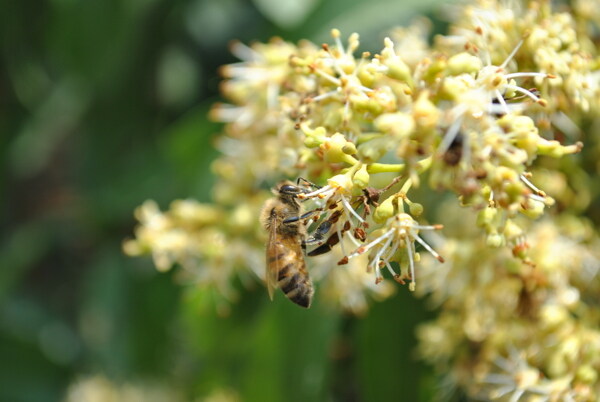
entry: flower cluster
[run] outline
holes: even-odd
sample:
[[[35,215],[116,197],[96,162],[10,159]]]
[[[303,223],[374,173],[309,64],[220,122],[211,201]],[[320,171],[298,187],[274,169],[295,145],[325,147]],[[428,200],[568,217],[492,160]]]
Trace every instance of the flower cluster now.
[[[273,185],[284,178],[300,178],[298,200],[308,214],[299,219],[306,228],[307,264],[321,296],[337,308],[364,314],[368,298],[382,299],[394,293],[392,279],[430,297],[442,311],[437,320],[420,328],[421,355],[444,371],[451,366],[453,380],[473,397],[554,400],[594,400],[600,393],[595,377],[600,369],[597,318],[593,306],[598,300],[589,289],[598,289],[598,256],[588,250],[599,242],[593,229],[575,241],[560,232],[586,226],[577,215],[589,205],[591,194],[573,175],[585,179],[586,173],[568,161],[582,151],[583,124],[596,124],[600,109],[600,57],[591,36],[600,25],[600,12],[586,1],[573,2],[572,12],[554,12],[546,0],[516,2],[510,7],[494,0],[478,0],[456,9],[448,35],[439,35],[428,46],[429,24],[422,19],[410,27],[393,31],[378,52],[359,52],[359,35],[353,32],[345,42],[339,30],[332,30],[333,43],[318,46],[305,40],[296,45],[279,39],[247,46],[237,42],[231,49],[242,62],[223,67],[222,93],[230,103],[214,105],[211,118],[226,123],[217,144],[222,156],[211,165],[218,179],[212,193],[215,204],[202,205],[189,201],[175,202],[165,214],[148,202],[138,209],[139,229],[125,248],[128,255],[152,254],[158,269],[167,269],[176,263],[233,301],[232,280],[252,272],[264,279],[264,244],[267,238],[256,218]],[[548,207],[571,220],[548,216]],[[433,258],[420,257],[421,249]],[[444,200],[453,194],[454,204]]]
[[[513,219],[519,212],[537,218],[553,200],[531,183],[531,164],[540,154],[558,157],[581,150],[581,142],[563,145],[559,141],[542,136],[540,120],[560,115],[563,104],[545,99],[575,98],[584,112],[594,105],[598,94],[589,83],[596,72],[584,63],[562,69],[555,66],[574,52],[580,57],[593,57],[577,47],[577,35],[567,14],[551,14],[546,3],[531,3],[525,12],[526,18],[517,23],[514,10],[499,8],[496,2],[484,2],[467,7],[449,36],[437,38],[435,47],[426,51],[423,25],[395,33],[395,39],[386,38],[382,51],[373,55],[365,51],[357,59],[358,34],[351,34],[345,46],[339,31],[333,30],[334,45],[316,46],[306,41],[295,45],[276,39],[267,44],[233,45],[233,51],[243,62],[223,67],[223,93],[232,103],[214,107],[212,118],[228,123],[218,145],[224,156],[213,163],[214,172],[220,179],[214,190],[215,201],[223,207],[257,211],[265,193],[261,188],[285,176],[302,176],[327,185],[305,196],[321,199],[328,216],[337,216],[334,224],[340,246],[344,248],[343,234],[354,243],[358,251],[343,254],[348,258],[370,250],[370,265],[377,282],[381,281],[380,264],[395,272],[389,262],[407,260],[411,274],[401,276],[414,281],[415,241],[429,249],[426,243],[411,232],[427,226],[411,223],[402,235],[398,224],[418,217],[422,211],[409,216],[400,207],[389,213],[390,201],[408,197],[401,191],[393,194],[380,206],[368,195],[372,184],[385,183],[387,172],[416,187],[425,175],[434,190],[452,189],[464,204],[481,209],[479,225],[486,231],[489,246],[512,246],[525,261],[522,232]],[[150,246],[158,267],[163,269],[174,261],[193,266],[173,256],[185,253],[172,232],[162,242]],[[419,61],[403,54],[402,43],[419,43],[423,56]],[[572,74],[587,77],[578,86],[564,84],[573,81]],[[223,233],[218,225],[211,227],[229,240],[240,233]],[[526,89],[526,83],[539,85],[539,89]],[[363,208],[362,218],[354,209]],[[205,253],[199,246],[195,254]],[[359,244],[371,235],[366,245]]]
[[[600,241],[589,227],[575,220],[560,222],[544,219],[535,223],[528,232],[532,244],[531,257],[536,265],[516,263],[505,250],[488,248],[481,242],[466,241],[462,238],[445,241],[442,249],[449,261],[441,268],[433,261],[424,258],[422,264],[423,284],[417,291],[430,296],[430,300],[442,311],[435,321],[421,325],[417,334],[420,340],[419,351],[422,357],[436,366],[441,372],[452,373],[449,382],[468,390],[471,395],[483,400],[568,400],[579,401],[598,400],[598,371],[600,367],[600,332],[598,328],[598,308],[595,294],[599,289]]]
[[[239,274],[243,280],[252,283],[249,268],[258,267],[263,264],[263,254],[256,243],[257,234],[252,211],[248,205],[242,205],[226,214],[221,208],[211,204],[202,204],[192,200],[176,200],[171,205],[169,211],[163,213],[154,201],[147,201],[136,210],[135,215],[140,223],[135,233],[136,238],[125,242],[123,246],[126,253],[132,256],[151,254],[154,264],[159,271],[168,271],[176,264],[183,268],[182,274],[187,282],[195,283],[201,291],[208,291],[214,296],[215,304],[221,313],[226,314],[229,308],[229,302],[236,300],[237,293],[231,282],[232,276]],[[237,237],[230,236],[236,232]],[[204,248],[200,245],[211,245]]]

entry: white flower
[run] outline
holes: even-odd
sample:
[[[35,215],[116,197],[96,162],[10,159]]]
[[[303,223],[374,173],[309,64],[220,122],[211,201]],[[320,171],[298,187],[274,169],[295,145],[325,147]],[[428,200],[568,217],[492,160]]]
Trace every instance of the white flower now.
[[[346,260],[353,258],[366,252],[372,249],[370,262],[368,266],[369,270],[374,270],[376,278],[376,283],[382,282],[383,278],[380,267],[385,266],[398,282],[404,283],[404,279],[410,278],[411,283],[409,288],[412,292],[415,288],[416,284],[414,263],[416,258],[415,242],[419,243],[439,261],[444,262],[443,258],[424,241],[419,235],[419,230],[438,230],[443,227],[440,225],[418,225],[410,215],[404,213],[400,213],[390,218],[384,227],[374,232],[379,235],[365,245],[358,248],[352,253],[346,257]],[[410,273],[410,275],[404,274],[402,275],[396,274],[390,263],[400,248],[404,248],[408,257]]]

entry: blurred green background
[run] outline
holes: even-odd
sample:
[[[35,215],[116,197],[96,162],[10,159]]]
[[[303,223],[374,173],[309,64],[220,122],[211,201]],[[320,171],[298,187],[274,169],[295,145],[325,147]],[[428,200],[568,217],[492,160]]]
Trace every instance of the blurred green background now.
[[[275,34],[292,41],[305,37],[318,43],[329,40],[329,30],[337,26],[345,36],[355,31],[361,34],[361,50],[378,50],[386,28],[408,23],[415,15],[432,14],[435,1],[283,0],[18,0],[1,0],[0,5],[0,157],[2,162],[0,262],[0,401],[90,400],[75,392],[76,386],[93,377],[116,392],[98,393],[98,400],[135,400],[144,389],[157,400],[318,401],[429,401],[435,380],[415,359],[413,327],[431,314],[402,287],[393,299],[374,305],[369,315],[363,318],[336,315],[317,306],[305,312],[282,298],[271,304],[263,288],[243,292],[241,301],[223,318],[176,280],[176,273],[158,274],[149,259],[131,259],[122,254],[121,243],[134,232],[133,209],[147,199],[156,199],[164,209],[172,199],[189,197],[208,202],[212,180],[209,167],[216,154],[210,145],[220,126],[207,120],[209,106],[218,99],[218,66],[235,61],[227,49],[230,40],[265,41]],[[130,385],[140,392],[127,394]]]

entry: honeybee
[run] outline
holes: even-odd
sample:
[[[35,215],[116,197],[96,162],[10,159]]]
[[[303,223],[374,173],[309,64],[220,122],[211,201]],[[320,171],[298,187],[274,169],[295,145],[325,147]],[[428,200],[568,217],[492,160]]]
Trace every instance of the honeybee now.
[[[261,222],[269,234],[266,250],[266,282],[270,298],[273,299],[274,288],[280,287],[285,295],[293,302],[304,308],[310,307],[314,291],[312,283],[307,270],[303,252],[306,236],[306,226],[304,221],[310,216],[310,212],[301,216],[302,209],[297,196],[302,193],[306,193],[309,191],[286,181],[279,184],[273,191],[275,197],[267,201],[261,213]]]

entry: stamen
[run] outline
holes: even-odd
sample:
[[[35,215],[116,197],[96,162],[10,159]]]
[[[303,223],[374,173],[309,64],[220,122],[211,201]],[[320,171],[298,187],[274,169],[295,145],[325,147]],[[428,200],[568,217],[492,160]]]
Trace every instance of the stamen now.
[[[532,183],[530,182],[524,174],[522,174],[521,176],[520,174],[520,179],[531,189],[538,195],[543,196],[547,195],[544,192],[538,188]]]
[[[463,121],[462,115],[464,112],[464,110],[458,110],[461,117],[455,120],[448,129],[443,139],[438,148],[438,153],[442,154],[447,151],[452,143],[456,137],[459,131]],[[465,108],[460,108],[463,109]]]
[[[400,244],[400,241],[396,241],[393,246],[384,258],[384,261],[386,261],[386,263],[393,257]]]
[[[350,225],[350,228],[354,228],[354,225],[351,219],[351,217],[349,213],[346,209],[347,208],[342,208],[343,214],[346,220]],[[354,236],[349,236],[352,237]]]
[[[487,51],[483,52],[482,53],[484,54],[487,67],[488,66],[490,66],[492,62],[491,60],[491,56],[489,52]]]
[[[315,67],[315,72],[336,85],[339,86],[341,85],[341,80],[319,69],[316,69]]]
[[[563,112],[558,112],[552,113],[550,118],[552,124],[565,134],[572,139],[581,135],[581,128],[575,124],[575,122]]]
[[[551,78],[555,78],[555,76],[544,73],[534,72],[519,72],[515,73],[512,73],[504,75],[506,79],[516,78],[525,77],[532,77]]]
[[[520,400],[521,396],[525,393],[525,389],[515,389],[510,399],[510,402],[516,402]]]
[[[394,270],[391,265],[388,261],[385,261],[385,264],[387,268],[390,273],[394,278],[398,277],[398,275]]]
[[[331,91],[314,97],[309,99],[312,102],[317,102],[326,99],[330,98],[336,95],[338,93],[335,91]]]
[[[512,372],[513,368],[510,361],[502,356],[498,356],[494,361],[495,364],[503,370],[507,372]]]
[[[416,282],[414,264],[414,258],[413,254],[414,252],[413,247],[413,243],[405,240],[405,242],[407,246],[407,252],[409,259],[409,263],[411,275],[411,282],[409,286],[409,291],[414,291],[416,287]]]
[[[343,234],[340,228],[340,224],[336,225],[336,232],[338,236],[340,247],[341,247],[342,255],[346,255],[343,238],[342,236]]]
[[[507,384],[493,391],[493,398],[496,399],[500,398],[505,395],[514,390],[515,390],[515,388],[510,379],[506,379],[500,384]]]
[[[494,373],[490,373],[485,377],[485,381],[486,383],[495,384],[507,384],[511,382],[511,381],[506,375],[502,374]]]
[[[341,68],[336,58],[332,54],[333,63],[333,67],[340,76],[341,77],[347,77],[347,75]],[[339,80],[343,87],[344,82],[343,79],[345,78],[342,78],[342,80]]]
[[[245,107],[240,107],[224,104],[220,104],[218,109],[215,109],[214,113],[215,113],[219,120],[228,123],[232,122],[236,122],[239,117],[244,114]]]
[[[356,85],[355,88],[357,88],[366,93],[376,92],[375,91],[375,90],[364,86],[362,85]],[[355,73],[352,74],[355,75]]]
[[[360,223],[364,223],[364,220],[356,213],[347,200],[342,194],[341,197],[342,203],[346,210],[348,210],[351,214],[355,216]]]
[[[233,43],[230,49],[232,54],[241,60],[248,61],[257,61],[262,59],[261,55],[249,46],[241,42],[237,41]]]
[[[507,104],[502,95],[500,91],[496,89],[495,92],[496,98],[504,110],[505,115],[510,113]],[[493,112],[490,107],[490,112],[494,113]]]
[[[463,145],[462,143],[463,156],[462,160],[459,162],[462,163],[464,167],[465,166],[470,166],[471,160],[471,152],[470,137],[468,134],[464,134],[463,137]]]
[[[419,242],[424,248],[436,258],[439,262],[444,263],[445,260],[430,246],[423,240],[417,235],[415,235],[415,240]]]
[[[430,225],[425,225],[411,224],[410,227],[413,228],[420,230],[439,230],[443,229],[443,225],[442,224]]]
[[[489,103],[488,108],[489,112],[493,114],[506,114],[506,110],[508,110],[509,114],[510,112],[514,112],[525,109],[524,108],[524,104],[520,103],[505,103],[506,107],[506,109],[500,104]],[[525,97],[525,95],[522,96]]]
[[[375,284],[379,284],[383,279],[379,265],[376,261],[374,265],[376,275]]]
[[[538,103],[542,100],[538,97],[532,92],[516,85],[508,84],[507,83],[506,88],[525,94],[537,103]]]
[[[521,39],[517,45],[505,60],[499,67],[502,69],[505,68],[512,59],[523,44],[524,43],[522,39]]]
[[[228,65],[225,73],[229,76],[235,79],[235,78],[244,77],[244,79],[263,80],[269,78],[269,70],[259,67],[249,66],[244,62]]]
[[[386,242],[380,249],[375,256],[375,260],[378,262],[380,261],[381,257],[385,252],[389,246],[392,240],[393,240],[393,236],[390,236]]]
[[[396,230],[392,228],[382,235],[376,239],[366,245],[361,247],[348,256],[348,258],[352,258],[356,256],[364,253],[382,241],[386,239],[392,235],[395,231]]]
[[[301,199],[306,198],[311,198],[321,194],[329,191],[333,189],[330,187],[332,186],[328,185],[323,187],[312,192],[307,193],[303,194],[302,193],[297,195],[297,197]]]
[[[546,199],[545,198],[535,194],[529,194],[528,197],[529,198],[535,201],[537,201],[545,204],[546,203]]]
[[[343,44],[340,38],[341,36],[340,32],[336,29],[337,30],[332,31],[332,36],[333,36],[337,47],[341,54],[343,54],[346,52]]]
[[[343,119],[344,126],[345,125],[347,125],[350,115],[350,101],[347,99],[344,104]]]
[[[362,242],[361,244],[357,239],[353,238],[355,237],[351,235],[347,237],[350,239],[351,239],[351,240],[354,244],[354,245],[358,247],[362,246]]]

